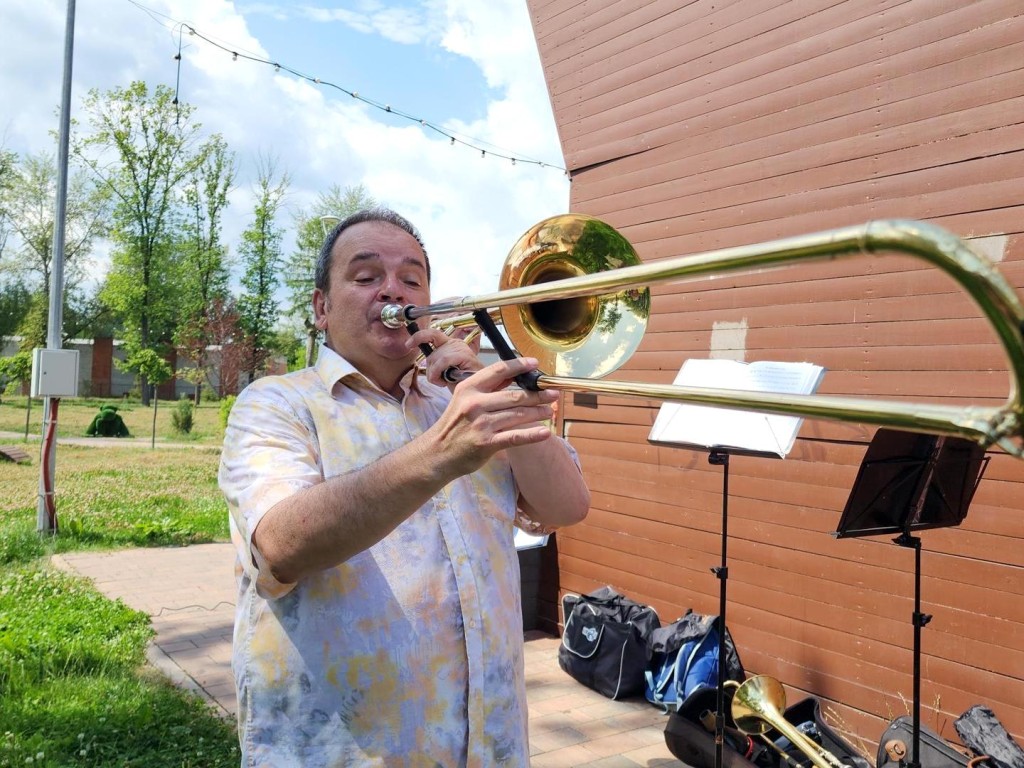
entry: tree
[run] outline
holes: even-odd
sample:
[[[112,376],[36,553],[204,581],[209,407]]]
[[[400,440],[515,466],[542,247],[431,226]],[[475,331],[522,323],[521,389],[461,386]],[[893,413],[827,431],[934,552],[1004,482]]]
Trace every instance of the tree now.
[[[10,395],[14,393],[28,381],[31,373],[31,351],[20,351],[14,355],[0,358],[0,394]]]
[[[246,351],[244,343],[245,335],[241,327],[240,319],[235,301],[230,298],[222,302],[215,302],[208,317],[209,336],[213,344],[219,347],[220,352],[217,364],[217,385],[218,393],[221,398],[238,392],[239,375],[247,368]],[[208,380],[212,387],[214,382]]]
[[[185,206],[187,210],[182,246],[181,277],[181,304],[180,321],[175,333],[175,343],[194,364],[194,368],[186,368],[181,371],[181,376],[195,385],[195,401],[198,406],[203,381],[209,379],[212,365],[209,352],[210,346],[218,342],[214,337],[216,324],[210,322],[217,305],[223,305],[228,295],[227,250],[221,243],[222,216],[235,175],[234,156],[228,151],[223,139],[217,136],[209,141],[209,152],[200,166],[195,169],[185,189]]]
[[[30,351],[22,350],[12,356],[0,358],[0,394],[12,395],[20,388],[24,388],[31,376],[32,356]],[[31,406],[31,397],[26,397],[26,407],[24,435],[24,439],[28,440]]]
[[[200,124],[192,122],[194,107],[178,102],[172,90],[162,85],[150,92],[146,84],[138,81],[123,89],[117,88],[102,94],[93,88],[84,101],[84,110],[94,130],[88,138],[73,141],[73,151],[111,196],[113,204],[113,227],[110,235],[115,245],[110,273],[101,294],[104,301],[120,317],[128,353],[149,349],[157,342],[170,342],[175,312],[178,246],[174,229],[179,190],[212,153],[211,143],[200,144]],[[143,403],[148,405],[148,380],[142,375]]]
[[[31,353],[35,347],[46,347],[49,309],[49,294],[41,290],[31,296],[27,309],[17,329],[16,334],[20,338],[19,351]]]
[[[278,304],[275,293],[278,286],[282,255],[281,247],[282,231],[275,220],[290,182],[287,172],[277,178],[275,162],[261,157],[259,164],[253,223],[243,232],[239,252],[245,269],[241,281],[244,291],[238,301],[238,309],[248,351],[248,369],[251,379],[258,377],[265,369],[268,356],[273,347],[274,331],[277,322]]]
[[[173,371],[170,364],[159,356],[153,349],[140,349],[128,355],[123,362],[115,361],[116,365],[123,370],[129,371],[135,374],[144,382],[149,382],[153,389],[153,412],[151,448],[155,448],[155,436],[158,402],[157,387],[172,377]]]
[[[16,279],[9,282],[0,283],[0,338],[15,335],[29,309],[32,297],[32,293],[22,281]]]
[[[344,218],[362,209],[374,206],[375,202],[361,184],[343,190],[336,184],[325,192],[321,192],[310,208],[296,216],[296,249],[287,261],[284,281],[288,291],[288,314],[301,320],[306,332],[305,357],[305,367],[311,366],[314,361],[317,340],[319,333],[313,322],[311,298],[314,286],[314,271],[325,235],[322,217],[329,216]]]
[[[7,211],[10,233],[13,237],[9,244],[7,262],[12,265],[9,271],[20,277],[36,290],[49,291],[54,258],[53,243],[55,224],[58,169],[53,155],[41,154],[27,156],[14,170],[7,193]],[[106,191],[79,173],[69,178],[65,211],[64,283],[70,290],[81,283],[95,240],[106,235],[108,210]]]
[[[9,193],[12,186],[14,171],[17,161],[17,154],[0,147],[0,263],[3,258],[9,230]]]

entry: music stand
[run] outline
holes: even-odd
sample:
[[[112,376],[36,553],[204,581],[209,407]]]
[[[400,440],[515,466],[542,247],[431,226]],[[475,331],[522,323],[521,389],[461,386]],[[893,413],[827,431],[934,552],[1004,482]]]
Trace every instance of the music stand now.
[[[933,617],[921,612],[921,541],[910,532],[935,528],[957,526],[963,521],[988,461],[981,446],[967,439],[879,429],[869,445],[834,536],[844,538],[899,534],[893,541],[898,545],[914,549],[913,676],[913,735],[910,768],[919,768],[920,727],[921,630]]]

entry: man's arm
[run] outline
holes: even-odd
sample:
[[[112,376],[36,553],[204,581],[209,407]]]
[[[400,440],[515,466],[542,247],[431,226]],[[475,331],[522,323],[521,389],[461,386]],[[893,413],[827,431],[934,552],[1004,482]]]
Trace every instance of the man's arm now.
[[[439,490],[454,479],[478,469],[497,451],[552,441],[550,430],[539,422],[552,417],[550,404],[558,394],[553,392],[528,392],[508,387],[516,375],[536,368],[536,361],[522,359],[490,365],[456,387],[453,398],[437,423],[406,445],[363,468],[309,487],[277,503],[264,515],[252,535],[255,548],[278,581],[290,584],[309,574],[337,565],[381,540]]]
[[[580,522],[587,516],[590,504],[590,494],[578,465],[564,442],[556,438],[541,443],[513,448],[507,452],[520,494],[520,505],[525,516],[534,522],[545,526],[564,527]]]

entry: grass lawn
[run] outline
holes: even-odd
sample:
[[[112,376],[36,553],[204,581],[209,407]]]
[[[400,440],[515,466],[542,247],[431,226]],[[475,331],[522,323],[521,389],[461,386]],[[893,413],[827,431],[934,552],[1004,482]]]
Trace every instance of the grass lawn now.
[[[226,508],[215,483],[219,452],[216,448],[166,448],[156,451],[139,445],[109,448],[59,445],[57,452],[57,510],[60,533],[52,539],[41,539],[35,530],[38,465],[0,465],[0,766],[64,767],[69,766],[103,766],[216,768],[239,765],[234,724],[224,721],[198,699],[178,689],[143,665],[146,645],[152,634],[147,616],[100,595],[87,581],[49,568],[46,557],[53,552],[125,546],[183,545],[227,538]]]
[[[153,432],[153,406],[142,406],[139,401],[90,398],[61,398],[58,409],[57,428],[58,437],[85,437],[87,429],[102,405],[113,404],[117,409],[132,437],[150,439]],[[183,435],[175,431],[172,424],[172,413],[176,406],[176,401],[157,401],[156,414],[156,442],[187,442],[218,447],[223,439],[223,431],[220,421],[220,402],[202,403],[194,413],[194,426],[190,433]],[[0,403],[0,431],[17,433],[23,436],[25,432],[27,396],[3,397]],[[43,411],[41,399],[33,399],[27,411],[30,437],[41,436]]]
[[[184,545],[228,538],[226,506],[216,484],[219,448],[162,449],[154,451],[144,444],[113,448],[61,445],[57,449],[55,486],[60,534],[51,542],[44,543],[36,534],[36,513],[40,470],[34,456],[32,464],[0,464],[0,564],[26,561],[46,554],[47,549],[59,552],[99,547]]]

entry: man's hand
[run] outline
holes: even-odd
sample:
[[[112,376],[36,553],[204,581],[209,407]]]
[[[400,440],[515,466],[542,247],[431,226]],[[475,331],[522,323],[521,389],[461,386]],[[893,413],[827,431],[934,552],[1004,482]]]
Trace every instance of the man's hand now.
[[[528,391],[511,386],[516,376],[537,369],[538,361],[529,357],[509,361],[500,361],[478,371],[455,387],[453,397],[441,418],[431,429],[447,456],[451,471],[459,476],[474,471],[500,450],[542,442],[553,436],[550,428],[543,423],[554,415],[551,405],[558,397],[558,392],[550,390]],[[427,362],[449,345],[446,344],[429,357]]]
[[[461,336],[467,335],[470,329],[458,329],[451,337],[436,328],[424,328],[411,335],[408,343],[410,350],[426,342],[435,350],[425,360],[427,380],[438,386],[452,386],[443,377],[447,369],[454,368],[469,372],[478,371],[483,367],[476,354],[479,348],[478,340],[475,349],[463,341]]]

